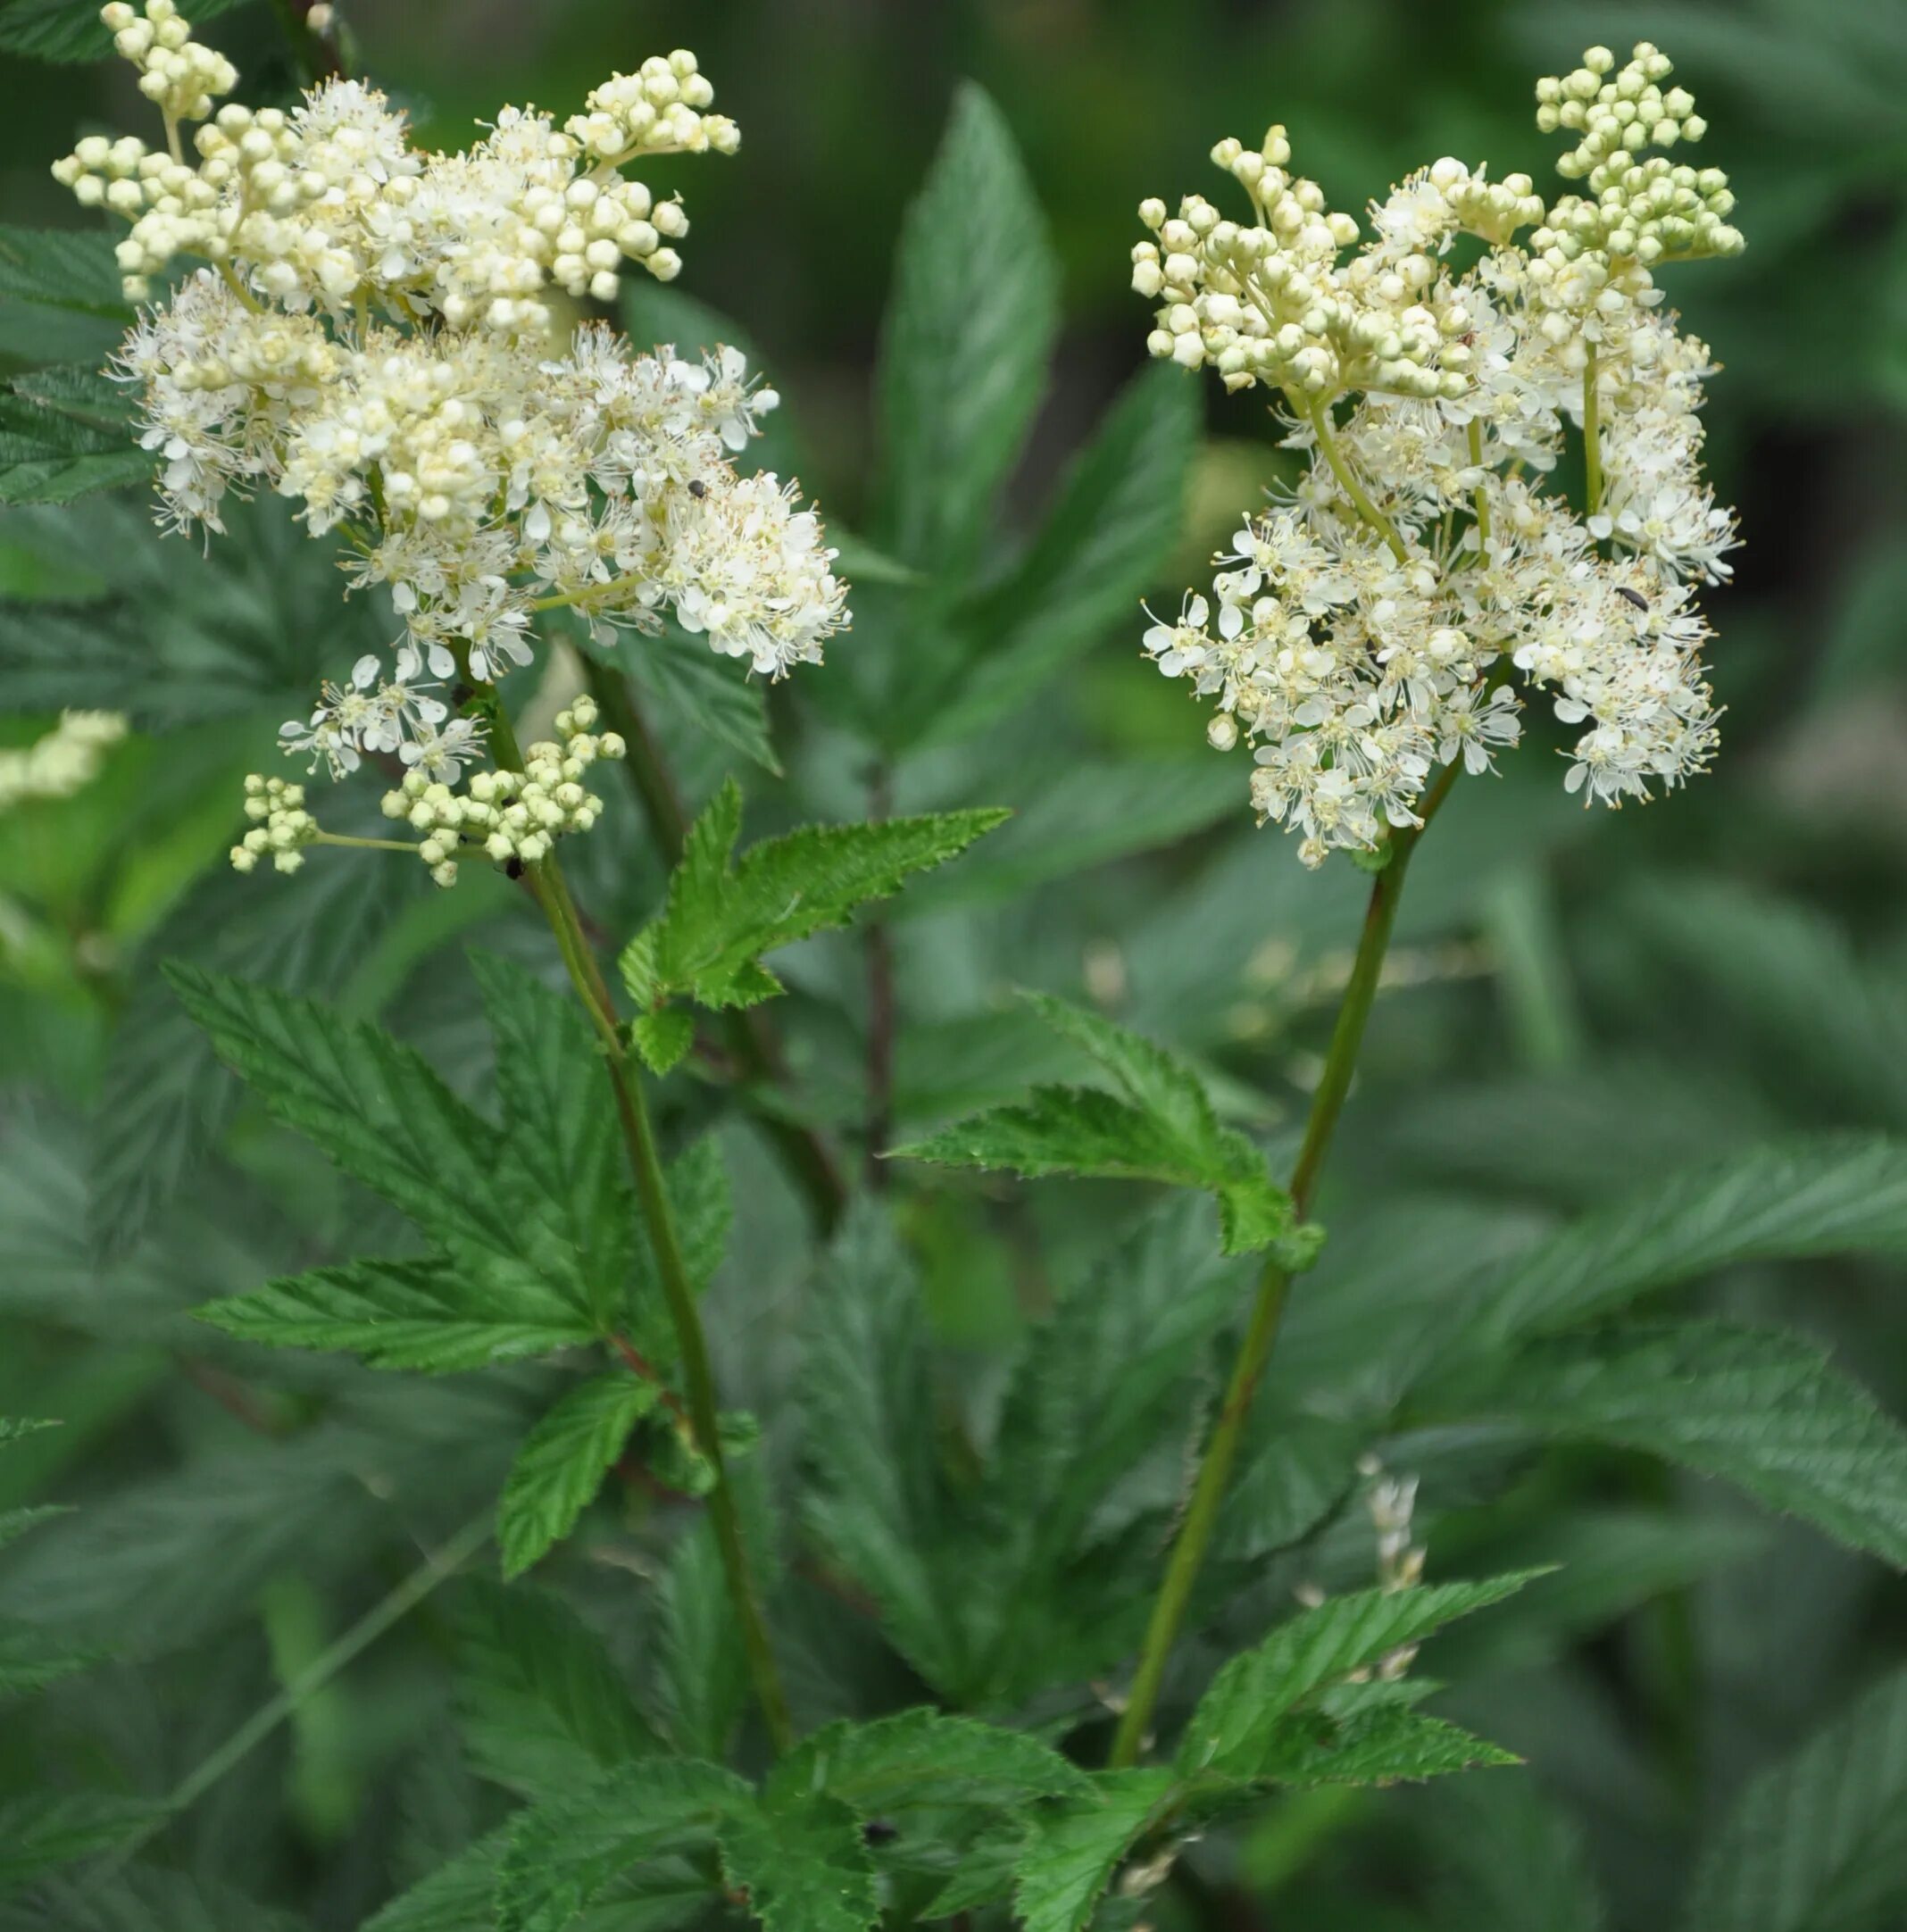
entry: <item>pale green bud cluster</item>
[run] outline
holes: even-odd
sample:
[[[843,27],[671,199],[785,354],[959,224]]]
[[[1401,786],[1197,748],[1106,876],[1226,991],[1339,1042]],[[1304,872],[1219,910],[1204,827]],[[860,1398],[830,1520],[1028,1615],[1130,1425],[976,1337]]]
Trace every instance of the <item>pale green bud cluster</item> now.
[[[1182,198],[1175,216],[1155,197],[1140,204],[1140,221],[1157,237],[1133,249],[1133,287],[1161,304],[1148,348],[1188,368],[1212,365],[1231,390],[1268,382],[1299,396],[1324,397],[1354,387],[1423,398],[1455,398],[1466,388],[1468,312],[1439,296],[1436,255],[1461,222],[1442,185],[1432,188],[1438,213],[1425,229],[1425,246],[1395,246],[1381,237],[1345,271],[1338,260],[1361,232],[1351,216],[1328,210],[1317,183],[1287,173],[1290,149],[1284,128],[1273,126],[1255,150],[1229,137],[1213,147],[1212,161],[1245,187],[1257,219],[1239,224],[1197,194]],[[1495,227],[1514,217],[1528,200],[1527,180],[1489,189],[1453,162],[1445,185]]]
[[[1581,67],[1563,77],[1546,77],[1536,81],[1537,127],[1545,133],[1564,129],[1579,134],[1578,146],[1557,160],[1557,171],[1568,179],[1585,176],[1611,155],[1637,153],[1645,147],[1669,147],[1679,139],[1700,140],[1707,122],[1695,113],[1693,96],[1678,87],[1663,93],[1660,85],[1673,71],[1671,61],[1649,42],[1637,42],[1629,62],[1610,78],[1616,58],[1608,47],[1594,46],[1586,51]]]
[[[1733,255],[1745,246],[1741,233],[1727,222],[1736,203],[1722,170],[1672,163],[1661,154],[1638,160],[1644,149],[1700,140],[1707,129],[1686,88],[1661,88],[1673,65],[1651,42],[1637,42],[1628,63],[1611,75],[1615,57],[1606,47],[1591,47],[1574,73],[1537,82],[1537,126],[1546,133],[1563,129],[1579,134],[1578,146],[1557,160],[1557,171],[1567,179],[1586,178],[1589,196],[1565,198],[1552,212],[1549,229],[1535,239],[1538,250],[1556,246],[1570,255],[1589,250],[1604,253],[1617,264],[1633,261],[1645,268],[1664,260]]]
[[[683,152],[731,154],[739,147],[739,129],[729,117],[706,112],[714,95],[692,51],[679,48],[668,55],[646,58],[635,76],[617,74],[587,96],[584,112],[565,122],[565,131],[581,145],[593,161],[614,165],[643,154]]]
[[[143,16],[121,0],[102,7],[101,21],[113,34],[117,52],[139,71],[138,90],[155,104],[169,121],[202,121],[212,112],[214,98],[230,92],[239,78],[232,62],[215,50],[192,40],[190,23],[180,15],[173,0],[146,0]]]
[[[540,741],[527,747],[524,771],[481,770],[471,775],[462,794],[414,769],[382,801],[383,812],[423,835],[418,853],[440,887],[455,883],[459,849],[476,845],[495,864],[532,865],[548,855],[557,837],[592,828],[603,810],[603,799],[587,789],[584,780],[595,762],[625,757],[626,744],[617,733],[592,733],[598,712],[593,699],[581,695],[554,721],[562,742]]]
[[[261,859],[269,856],[278,871],[289,874],[304,864],[304,847],[319,840],[321,829],[304,804],[304,787],[275,776],[268,777],[254,773],[244,779],[246,817],[255,821],[229,853],[230,863],[241,873],[252,873]]]

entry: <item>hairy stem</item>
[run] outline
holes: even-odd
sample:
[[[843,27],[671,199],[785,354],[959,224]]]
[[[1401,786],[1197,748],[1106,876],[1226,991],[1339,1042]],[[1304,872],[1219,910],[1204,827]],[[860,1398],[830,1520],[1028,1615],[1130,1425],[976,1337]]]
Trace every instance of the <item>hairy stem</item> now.
[[[793,1724],[752,1571],[719,1430],[719,1407],[713,1371],[694,1287],[684,1262],[658,1145],[639,1078],[627,1062],[612,1000],[577,919],[575,905],[559,866],[552,855],[529,870],[533,889],[550,925],[576,991],[601,1039],[632,1175],[681,1355],[690,1423],[696,1448],[710,1464],[712,1478],[708,1504],[758,1703],[777,1752],[786,1751],[795,1739]]]
[[[1130,1692],[1117,1730],[1109,1761],[1116,1769],[1136,1764],[1147,1736],[1171,1651],[1208,1548],[1242,1443],[1245,1422],[1274,1349],[1291,1281],[1288,1271],[1269,1260],[1261,1273],[1252,1313],[1155,1600]],[[1410,859],[1423,831],[1446,795],[1459,766],[1447,766],[1427,797],[1420,824],[1394,835],[1391,860],[1374,879],[1353,969],[1337,1016],[1322,1075],[1313,1095],[1289,1188],[1298,1215],[1307,1213],[1355,1068],[1395,922]]]
[[[624,675],[587,655],[583,659],[586,683],[609,726],[622,737],[629,749],[625,765],[659,853],[670,868],[680,861],[688,829],[688,818],[660,748]],[[845,1209],[847,1188],[832,1150],[813,1128],[763,1106],[757,1118],[806,1199],[814,1221],[823,1233],[832,1232]],[[766,1087],[783,1084],[787,1073],[773,1027],[759,1008],[725,1010],[717,1020],[728,1053],[745,1086]]]

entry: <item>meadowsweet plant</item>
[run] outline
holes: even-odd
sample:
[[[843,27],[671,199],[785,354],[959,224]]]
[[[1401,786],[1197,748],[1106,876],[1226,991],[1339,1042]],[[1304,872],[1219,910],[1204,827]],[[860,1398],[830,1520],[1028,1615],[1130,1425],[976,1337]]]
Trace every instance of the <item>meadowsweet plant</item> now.
[[[54,170],[81,202],[130,222],[116,251],[128,296],[144,301],[170,272],[177,279],[129,334],[114,368],[137,393],[144,446],[160,454],[162,520],[180,531],[222,531],[226,499],[264,487],[293,500],[309,534],[339,543],[351,585],[386,587],[403,629],[388,659],[368,654],[282,733],[285,750],[341,777],[378,754],[409,768],[384,809],[423,835],[415,847],[438,884],[454,883],[462,853],[520,863],[594,820],[587,768],[620,743],[576,725],[524,754],[493,740],[495,706],[442,695],[452,681],[486,688],[531,660],[540,613],[574,610],[599,634],[655,632],[664,614],[771,679],[813,661],[848,613],[818,521],[790,482],[738,473],[732,462],[777,402],[731,348],[691,362],[666,348],[642,355],[602,323],[556,331],[554,302],[614,296],[625,262],[666,281],[681,271],[682,207],[620,171],[632,162],[678,153],[734,154],[740,137],[684,50],[603,84],[562,125],[533,109],[504,108],[485,138],[458,154],[417,154],[401,112],[358,80],[329,79],[288,111],[215,104],[237,84],[231,63],[197,41],[171,0],[150,0],[145,12],[109,4],[101,16],[163,120],[165,147],[91,136]],[[248,787],[256,828],[232,854],[242,870],[268,852],[282,871],[327,837],[303,797]]]
[[[1465,1191],[1377,1183],[1410,1149],[1407,1104],[1338,1200],[1322,1188],[1416,850],[1458,783],[1560,754],[1562,794],[1617,806],[1674,792],[1714,759],[1720,704],[1701,660],[1736,532],[1701,468],[1707,352],[1663,304],[1681,264],[1741,250],[1725,178],[1681,159],[1706,128],[1653,45],[1538,83],[1538,135],[1562,135],[1561,191],[1445,158],[1353,220],[1293,172],[1286,131],[1217,146],[1228,201],[1145,202],[1132,279],[1157,311],[1152,353],[1033,518],[1018,460],[1057,339],[1059,271],[1003,116],[969,87],[896,245],[862,536],[822,526],[792,479],[795,428],[736,329],[683,296],[673,158],[738,150],[687,52],[612,76],[566,118],[509,107],[462,152],[421,152],[332,6],[279,10],[306,87],[268,105],[167,0],[100,11],[162,137],[85,136],[54,171],[112,236],[0,230],[0,344],[36,340],[10,290],[97,345],[0,391],[0,499],[48,594],[7,605],[0,685],[62,716],[0,754],[0,856],[52,854],[92,1020],[73,1057],[99,1101],[0,1133],[0,1306],[75,1336],[0,1382],[0,1928],[837,1931],[1222,1932],[1278,1886],[1278,1922],[1594,1927],[1603,1912],[1574,1829],[1523,1775],[1525,1669],[1671,1594],[1662,1619],[1596,1646],[1690,1770],[1709,1723],[1686,1592],[1753,1534],[1660,1481],[1647,1461],[1720,1480],[1858,1553],[1907,1567],[1907,1436],[1805,1336],[1673,1309],[1691,1278],[1805,1257],[1907,1252],[1907,1147],[1886,1134],[1770,1137],[1736,1119],[1711,1160],[1580,1061],[1566,1068],[1569,1112]],[[1702,1836],[1685,1915],[1659,1897],[1636,1922],[1776,1932],[1765,1900],[1907,1898],[1898,1830],[1907,1678],[1895,1677]],[[1178,533],[1204,368],[1270,404],[1290,462],[1145,653],[1206,703],[1211,745],[1253,756],[1252,804],[1297,836],[1298,869],[1245,821],[1235,770],[1205,757],[1082,762],[1053,691],[1120,653]],[[89,921],[164,896],[147,876],[64,879],[84,812],[209,862],[122,974]],[[1066,874],[1224,820],[1223,844],[1125,928]],[[1287,973],[1277,954],[1333,924],[1338,888],[1370,898],[1354,953]],[[1337,1009],[1316,1061],[1262,1049],[1321,995]],[[1875,1094],[1874,1053],[1836,1032],[1810,1070]],[[1547,1150],[1587,1123],[1620,1176],[1601,1190]],[[1894,1007],[1840,959],[1841,1005],[1880,1028]],[[0,3],[0,33],[66,34],[60,9]],[[1724,905],[1745,954],[1775,942]]]
[[[1335,849],[1375,855],[1394,831],[1420,828],[1437,795],[1437,771],[1486,771],[1522,735],[1523,693],[1540,692],[1576,737],[1563,785],[1610,805],[1674,789],[1704,769],[1717,743],[1717,706],[1704,675],[1699,588],[1727,578],[1736,525],[1703,476],[1700,412],[1712,358],[1662,305],[1661,271],[1742,250],[1725,174],[1668,158],[1706,128],[1661,51],[1640,42],[1625,65],[1595,46],[1573,73],[1539,83],[1538,128],[1578,136],[1557,171],[1588,187],[1546,204],[1530,179],[1441,158],[1370,205],[1369,238],[1291,166],[1287,130],[1275,125],[1254,149],[1228,137],[1212,155],[1244,192],[1242,221],[1198,195],[1142,204],[1133,287],[1159,303],[1151,353],[1220,376],[1228,390],[1264,389],[1306,471],[1287,495],[1244,520],[1211,585],[1144,637],[1161,670],[1216,704],[1207,737],[1218,750],[1253,746],[1253,806],[1299,836],[1299,858],[1315,868]]]

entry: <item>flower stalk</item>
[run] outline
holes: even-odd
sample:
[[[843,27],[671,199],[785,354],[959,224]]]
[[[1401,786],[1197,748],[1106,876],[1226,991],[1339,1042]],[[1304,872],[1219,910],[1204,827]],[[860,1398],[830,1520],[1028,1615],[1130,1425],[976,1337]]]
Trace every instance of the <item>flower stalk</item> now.
[[[600,1039],[632,1177],[680,1352],[694,1445],[708,1462],[713,1478],[707,1503],[757,1703],[778,1754],[791,1746],[796,1736],[750,1561],[720,1434],[718,1400],[712,1361],[669,1199],[660,1150],[639,1077],[629,1064],[613,999],[587,939],[561,863],[553,853],[525,868],[524,876],[548,923],[578,997]],[[491,692],[486,704],[493,738],[507,762],[520,761],[513,730],[501,704]]]
[[[1153,1605],[1136,1671],[1108,1760],[1113,1769],[1132,1766],[1145,1745],[1171,1651],[1209,1547],[1243,1440],[1245,1427],[1274,1350],[1293,1278],[1286,1267],[1270,1259],[1261,1272],[1250,1319]],[[1314,1092],[1288,1188],[1299,1218],[1307,1215],[1353,1078],[1393,932],[1411,856],[1461,768],[1452,763],[1427,794],[1421,823],[1394,835],[1389,861],[1375,877],[1353,967],[1335,1022],[1322,1075]]]

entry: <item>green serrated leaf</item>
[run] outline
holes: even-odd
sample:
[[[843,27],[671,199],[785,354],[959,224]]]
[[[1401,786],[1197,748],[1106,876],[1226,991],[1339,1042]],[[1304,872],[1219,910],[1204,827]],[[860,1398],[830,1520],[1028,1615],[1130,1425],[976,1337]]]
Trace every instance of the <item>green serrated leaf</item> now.
[[[680,1008],[665,1008],[643,1013],[630,1024],[631,1043],[649,1070],[660,1077],[668,1074],[686,1056],[693,1045],[695,1028],[693,1014]]]
[[[1701,1854],[1682,1925],[1687,1932],[1878,1932],[1907,1912],[1907,1670],[1882,1679],[1793,1756],[1755,1778]]]
[[[719,1823],[754,1803],[749,1788],[738,1777],[710,1763],[656,1758],[621,1770],[580,1790],[557,1795],[519,1814],[500,1868],[495,1899],[497,1932],[564,1932],[621,1870],[639,1861],[667,1853],[687,1853],[712,1843]]]
[[[654,1755],[661,1746],[601,1641],[562,1601],[542,1591],[479,1585],[469,1590],[459,1625],[459,1710],[471,1761],[481,1776],[530,1796],[555,1795],[579,1788],[606,1770]]]
[[[662,1397],[659,1384],[618,1370],[587,1380],[565,1395],[532,1429],[513,1463],[498,1505],[497,1536],[504,1577],[518,1577],[569,1534],[620,1453],[631,1429]]]
[[[1028,1176],[1060,1174],[1145,1179],[1210,1191],[1220,1203],[1225,1253],[1240,1253],[1272,1247],[1287,1268],[1305,1265],[1316,1255],[1317,1236],[1298,1228],[1288,1195],[1272,1179],[1260,1152],[1241,1133],[1220,1127],[1198,1075],[1164,1049],[1086,1010],[1046,995],[1028,994],[1028,1000],[1047,1023],[1100,1062],[1120,1092],[1118,1099],[1095,1089],[1037,1087],[1024,1103],[987,1111],[896,1152],[897,1157],[1012,1170]]]
[[[731,780],[692,827],[662,915],[624,952],[623,979],[638,1007],[647,1010],[667,997],[682,994],[714,1008],[754,1003],[779,991],[779,983],[758,963],[762,955],[847,920],[861,904],[892,895],[910,875],[944,863],[1004,819],[1001,811],[965,811],[862,825],[808,828],[753,845],[731,868],[729,861],[742,813],[739,790]]]
[[[462,1274],[458,1287],[480,1284],[484,1294],[545,1308],[553,1294],[587,1318],[590,1291],[575,1251],[563,1238],[561,1214],[489,1125],[454,1096],[417,1052],[371,1026],[347,1020],[310,1002],[173,962],[165,970],[182,1004],[210,1037],[221,1059],[246,1079],[276,1118],[305,1136],[337,1163],[408,1215]]]
[[[920,705],[922,745],[969,737],[1017,709],[1116,624],[1136,622],[1137,600],[1180,533],[1186,477],[1196,445],[1200,417],[1199,389],[1177,369],[1153,365],[1132,379],[1078,455],[1043,528],[1015,568],[956,620],[966,649],[946,654],[954,680],[942,703]]]
[[[1468,1315],[1450,1326],[1445,1357],[1491,1351],[1518,1337],[1554,1331],[1602,1316],[1644,1294],[1736,1262],[1856,1252],[1907,1253],[1907,1144],[1875,1137],[1826,1136],[1745,1150],[1668,1177],[1605,1211],[1591,1215],[1511,1260],[1486,1282]]]
[[[364,1924],[360,1932],[471,1932],[471,1927],[489,1925],[494,1920],[493,1900],[499,1870],[511,1830],[507,1824],[486,1835],[379,1910]]]
[[[898,560],[946,578],[962,571],[978,552],[995,492],[1022,439],[1043,385],[1057,321],[1058,275],[1037,205],[1004,119],[983,91],[963,85],[927,182],[909,211],[896,253],[895,283],[884,323],[879,388],[887,471],[882,526],[871,534]]]
[[[963,1682],[970,1663],[954,1580],[936,1561],[951,1509],[927,1420],[933,1415],[925,1320],[917,1279],[879,1205],[864,1201],[853,1207],[811,1289],[802,1377],[806,1454],[812,1473],[805,1507],[811,1529],[830,1560],[876,1599],[888,1636],[929,1683],[943,1688]]]
[[[559,994],[510,962],[484,950],[469,952],[495,1043],[497,1096],[509,1146],[553,1211],[549,1220],[573,1253],[595,1312],[604,1322],[614,1317],[630,1265],[634,1211],[611,1087],[594,1035],[574,999]]]
[[[265,1345],[351,1353],[372,1368],[444,1373],[465,1371],[529,1355],[545,1354],[595,1339],[596,1328],[585,1314],[547,1286],[515,1275],[495,1283],[442,1263],[371,1261],[275,1279],[250,1293],[202,1304],[196,1316],[237,1339]]]
[[[0,49],[54,62],[78,62],[105,59],[112,51],[112,36],[99,21],[99,10],[87,0],[11,0],[0,12]],[[196,0],[192,19],[196,22],[230,11],[249,0]]]
[[[109,1851],[136,1836],[163,1809],[150,1801],[115,1795],[41,1792],[0,1803],[0,1885],[16,1884],[83,1858]]]
[[[692,1287],[698,1295],[706,1289],[725,1254],[733,1207],[726,1167],[716,1137],[711,1133],[691,1143],[666,1168],[665,1179],[679,1250]],[[628,1330],[638,1351],[652,1363],[672,1364],[680,1346],[650,1244],[644,1238],[637,1243],[626,1302]]]
[[[866,1722],[841,1720],[808,1736],[777,1767],[766,1787],[770,1803],[824,1792],[862,1817],[882,1816],[915,1806],[974,1805],[1012,1808],[1039,1799],[1090,1791],[1091,1778],[1043,1740],[972,1719],[922,1708]]]
[[[845,1805],[823,1795],[804,1795],[779,1803],[738,1810],[722,1821],[717,1836],[724,1875],[730,1889],[745,1894],[749,1912],[770,1932],[863,1932],[879,1922],[880,1910],[875,1876],[854,1815]]]
[[[101,1659],[104,1652],[78,1647],[59,1635],[32,1625],[0,1619],[0,1700],[25,1695],[85,1670]]]
[[[1300,1789],[1324,1784],[1379,1785],[1430,1779],[1470,1770],[1518,1764],[1517,1756],[1441,1720],[1405,1708],[1378,1707],[1340,1718],[1315,1711],[1286,1715],[1270,1728],[1252,1780]]]
[[[1173,1774],[1161,1768],[1095,1773],[1091,1794],[1068,1799],[1033,1818],[1016,1865],[1014,1904],[1024,1932],[1082,1932],[1118,1869],[1145,1829],[1157,1806],[1172,1791]]]
[[[1301,1612],[1276,1628],[1261,1646],[1231,1659],[1214,1678],[1187,1724],[1176,1761],[1182,1776],[1214,1768],[1244,1778],[1258,1777],[1278,1745],[1279,1720],[1319,1693],[1401,1647],[1417,1644],[1446,1623],[1511,1595],[1538,1572],[1524,1572],[1482,1581],[1388,1591],[1375,1588],[1343,1595]]]
[[[1794,1334],[1717,1323],[1635,1324],[1597,1337],[1538,1342],[1512,1357],[1466,1397],[1457,1386],[1444,1398],[1445,1412],[1510,1420],[1543,1435],[1611,1443],[1656,1455],[1736,1485],[1771,1507],[1796,1515],[1846,1545],[1907,1568],[1907,1436],[1859,1387],[1833,1370],[1824,1351]]]
[[[678,1539],[657,1587],[657,1611],[662,1636],[657,1700],[675,1744],[683,1752],[715,1759],[724,1753],[749,1695],[746,1661],[712,1525],[704,1514],[690,1525]]]
[[[130,485],[151,478],[153,455],[139,446],[122,416],[102,420],[107,398],[121,407],[120,394],[87,371],[62,370],[36,379],[16,378],[0,394],[0,505],[60,504],[96,491]]]

